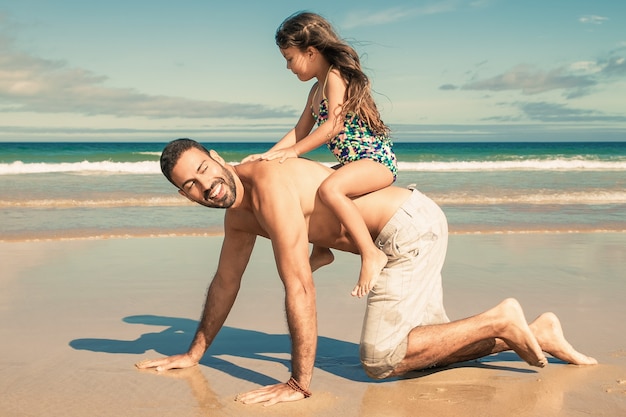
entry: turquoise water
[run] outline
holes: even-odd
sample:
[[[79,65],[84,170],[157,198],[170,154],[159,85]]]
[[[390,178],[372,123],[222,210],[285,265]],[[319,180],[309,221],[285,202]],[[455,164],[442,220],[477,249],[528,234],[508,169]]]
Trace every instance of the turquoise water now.
[[[564,168],[584,165],[602,167],[594,164],[605,164],[604,168],[626,169],[626,142],[574,142],[570,143],[505,142],[501,143],[395,143],[394,149],[402,163],[447,163],[474,162],[495,163],[499,162],[520,163],[524,161],[537,164],[537,168],[555,169],[558,164],[564,164]],[[72,142],[50,143],[0,143],[0,174],[10,173],[12,162],[19,161],[27,164],[38,163],[59,164],[63,163],[92,162],[109,162],[132,163],[146,161],[156,161],[165,143],[78,143]],[[206,146],[216,150],[228,161],[235,162],[252,153],[263,152],[273,145],[272,143],[258,143],[205,143]],[[323,147],[310,152],[307,157],[326,162],[334,162],[334,157]],[[13,166],[14,173],[19,173],[18,167]],[[29,171],[23,166],[22,172]],[[457,168],[464,167],[458,163]]]
[[[400,171],[396,185],[403,186],[413,183],[442,206],[448,217],[451,233],[564,232],[595,231],[626,231],[626,142],[584,143],[396,143]],[[69,143],[0,143],[0,240],[49,239],[84,237],[203,234],[221,232],[223,211],[206,209],[186,202],[160,174],[158,159],[164,143]],[[206,145],[216,150],[229,162],[236,163],[248,154],[261,152],[271,147],[271,143],[215,143]],[[330,165],[336,161],[323,147],[305,156]]]

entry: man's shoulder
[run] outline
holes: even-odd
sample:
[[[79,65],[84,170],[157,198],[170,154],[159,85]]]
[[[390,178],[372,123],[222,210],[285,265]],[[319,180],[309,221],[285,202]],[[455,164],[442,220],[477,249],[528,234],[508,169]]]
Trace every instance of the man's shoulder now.
[[[282,162],[275,160],[254,162],[243,171],[245,178],[240,175],[253,210],[264,210],[268,209],[277,210],[277,206],[292,207],[295,203],[302,208],[312,206],[319,185],[327,178],[329,169],[317,162],[298,158],[291,158]]]
[[[266,187],[276,183],[297,183],[302,180],[310,180],[312,176],[322,178],[328,175],[328,168],[318,162],[302,158],[290,158],[282,162],[277,160],[267,161],[257,161],[247,164],[242,173],[249,182],[255,187]]]

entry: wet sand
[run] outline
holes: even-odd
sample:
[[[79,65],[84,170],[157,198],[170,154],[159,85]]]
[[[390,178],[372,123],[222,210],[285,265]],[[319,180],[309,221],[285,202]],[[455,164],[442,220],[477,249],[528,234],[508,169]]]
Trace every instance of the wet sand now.
[[[449,316],[454,320],[482,311],[512,295],[520,301],[529,320],[548,310],[560,316],[567,338],[576,348],[600,360],[600,365],[587,367],[570,366],[550,357],[546,369],[531,368],[510,351],[437,371],[415,372],[402,379],[381,382],[369,380],[358,363],[358,344],[365,301],[349,297],[358,273],[358,256],[338,253],[335,263],[315,273],[318,298],[319,346],[311,399],[267,408],[234,402],[237,393],[289,379],[289,342],[284,315],[283,292],[267,240],[259,239],[238,299],[225,326],[198,368],[161,373],[136,370],[134,362],[185,351],[196,329],[207,286],[216,267],[222,237],[171,237],[0,243],[0,394],[0,415],[5,416],[340,416],[413,416],[417,414],[432,416],[613,416],[626,414],[626,307],[626,234],[620,233],[452,235],[444,275],[444,295]]]

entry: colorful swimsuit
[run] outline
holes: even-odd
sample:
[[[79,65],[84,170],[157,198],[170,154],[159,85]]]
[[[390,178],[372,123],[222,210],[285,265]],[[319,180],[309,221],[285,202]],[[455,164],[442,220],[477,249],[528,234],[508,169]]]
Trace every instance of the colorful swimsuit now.
[[[370,159],[383,164],[391,170],[395,182],[397,175],[397,162],[396,157],[392,149],[393,144],[390,138],[386,135],[375,135],[367,124],[355,114],[351,113],[346,115],[344,123],[344,127],[339,134],[327,142],[327,147],[335,156],[342,165],[361,159]],[[312,111],[314,117],[319,127],[328,120],[328,99],[324,96],[319,105],[319,115]]]

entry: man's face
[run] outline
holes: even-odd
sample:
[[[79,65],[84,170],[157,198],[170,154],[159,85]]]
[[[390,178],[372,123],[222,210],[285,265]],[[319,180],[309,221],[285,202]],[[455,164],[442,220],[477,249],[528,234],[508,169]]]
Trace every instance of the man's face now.
[[[183,153],[172,171],[172,179],[179,188],[180,194],[197,203],[212,208],[230,208],[236,200],[236,187],[233,174],[225,168],[221,159],[215,160],[209,155],[199,149],[191,148]]]

